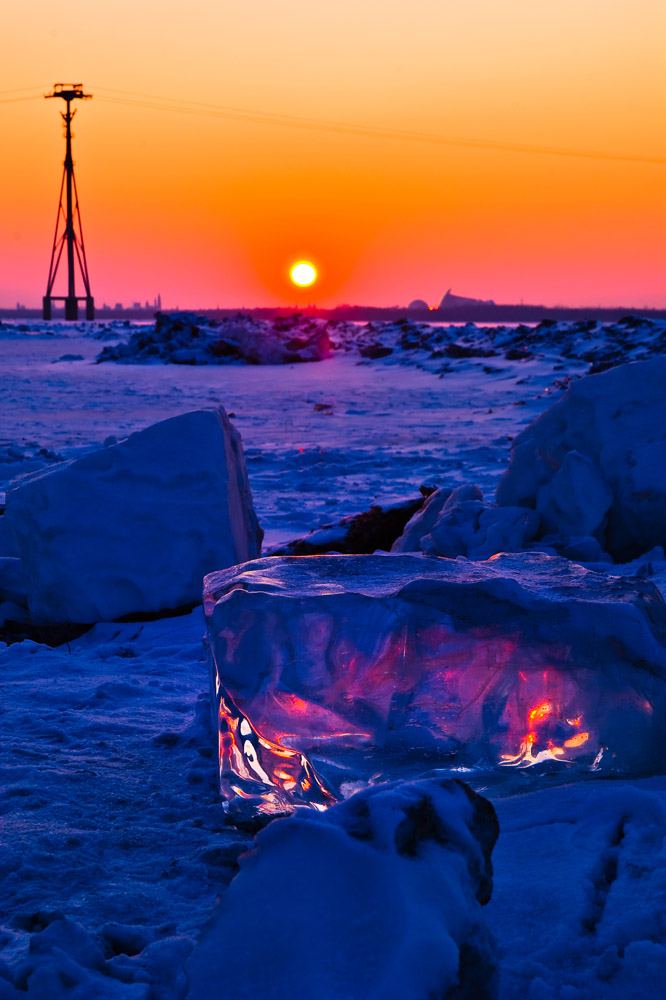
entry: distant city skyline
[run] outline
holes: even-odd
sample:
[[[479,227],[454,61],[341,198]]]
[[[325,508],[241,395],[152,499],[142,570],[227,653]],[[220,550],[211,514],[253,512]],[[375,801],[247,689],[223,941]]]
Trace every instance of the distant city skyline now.
[[[440,300],[446,288],[500,302],[666,308],[666,62],[663,58],[666,5],[656,0],[562,0],[557,4],[480,0],[468,5],[426,0],[341,0],[335,5],[259,0],[249,7],[222,0],[193,0],[185,7],[173,0],[105,0],[86,6],[35,1],[3,8],[4,55],[0,75],[0,116],[12,153],[3,161],[1,302],[39,304],[45,288],[64,148],[57,103],[41,99],[57,81],[80,81],[94,99],[79,105],[74,123],[74,156],[92,291],[97,304],[144,301],[146,288],[161,288],[164,301],[203,307],[364,304]],[[300,259],[312,261],[318,272],[317,288],[295,291],[288,270]]]
[[[527,301],[524,296],[512,303],[472,296],[459,295],[449,288],[437,301],[431,302],[418,297],[405,302],[339,302],[323,307],[312,301],[293,306],[294,309],[336,309],[355,308],[412,310],[422,308],[434,311],[479,306],[498,307],[515,306],[542,307],[546,309],[576,309],[580,308],[601,309],[632,308],[650,310],[664,310],[666,306],[652,305],[645,303],[620,302],[608,305],[591,302],[580,304],[566,302],[544,303]],[[144,297],[130,301],[97,302],[97,308],[104,311],[157,310],[171,311],[186,310],[218,310],[289,309],[293,304],[275,301],[258,305],[247,303],[207,303],[163,304],[159,293],[151,299]],[[18,302],[14,304],[0,301],[0,310],[33,311],[42,307],[38,302]]]

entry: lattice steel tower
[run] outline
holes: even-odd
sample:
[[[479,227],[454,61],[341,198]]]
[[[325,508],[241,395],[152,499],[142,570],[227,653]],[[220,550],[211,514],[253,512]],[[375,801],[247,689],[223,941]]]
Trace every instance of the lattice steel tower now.
[[[44,96],[48,98],[62,98],[66,103],[67,109],[61,116],[65,123],[66,153],[60,192],[60,196],[46,293],[43,299],[43,319],[52,319],[52,301],[65,301],[65,320],[78,320],[78,301],[86,301],[86,320],[94,320],[94,301],[90,288],[72,154],[72,143],[71,122],[76,112],[71,110],[71,102],[77,99],[90,99],[92,95],[83,93],[82,84],[62,84],[55,84],[53,93]],[[52,291],[65,246],[67,250],[67,295],[54,295]],[[76,296],[75,268],[77,262],[85,290],[85,295]]]

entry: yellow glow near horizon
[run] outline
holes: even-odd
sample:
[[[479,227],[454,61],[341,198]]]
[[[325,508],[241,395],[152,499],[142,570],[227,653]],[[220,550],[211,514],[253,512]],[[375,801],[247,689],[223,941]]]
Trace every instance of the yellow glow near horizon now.
[[[311,263],[302,261],[295,264],[291,270],[291,280],[296,284],[300,286],[309,286],[315,282],[317,275],[316,269]]]

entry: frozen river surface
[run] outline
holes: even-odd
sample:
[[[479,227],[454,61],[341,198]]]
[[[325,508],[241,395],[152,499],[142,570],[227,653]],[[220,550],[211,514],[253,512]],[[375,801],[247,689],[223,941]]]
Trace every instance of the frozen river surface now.
[[[199,608],[186,617],[142,624],[100,624],[78,640],[57,649],[26,640],[0,649],[0,792],[1,830],[0,995],[1,1000],[117,1000],[183,1000],[186,989],[183,967],[194,942],[229,881],[248,835],[226,827],[218,794],[212,736],[206,727],[209,679],[202,646],[203,618]],[[560,393],[566,376],[584,374],[589,365],[546,349],[522,359],[461,357],[445,365],[424,355],[361,362],[351,351],[320,363],[273,367],[94,364],[103,344],[81,327],[25,330],[4,323],[0,329],[0,489],[18,475],[189,409],[222,404],[242,434],[256,509],[270,543],[297,536],[327,521],[365,509],[373,499],[413,497],[421,484],[444,485],[474,482],[490,495],[507,461],[511,438]],[[630,782],[592,781],[493,798],[502,828],[494,855],[495,889],[487,914],[501,949],[501,1000],[658,1000],[666,980],[666,778],[658,777]],[[133,331],[118,326],[118,340]]]
[[[97,340],[60,327],[54,335],[6,335],[0,338],[0,404],[3,420],[0,435],[0,483],[35,465],[29,458],[41,447],[66,457],[99,445],[110,436],[122,437],[157,420],[199,407],[223,405],[242,435],[255,504],[269,544],[299,535],[340,516],[363,510],[375,499],[401,499],[418,494],[418,485],[474,482],[490,494],[508,460],[510,439],[557,395],[557,357],[495,365],[490,374],[480,359],[463,359],[445,376],[412,365],[362,361],[349,353],[324,362],[282,366],[225,365],[214,366],[94,364],[103,344]],[[26,455],[26,461],[6,460],[7,445]],[[81,360],[58,360],[71,355]]]

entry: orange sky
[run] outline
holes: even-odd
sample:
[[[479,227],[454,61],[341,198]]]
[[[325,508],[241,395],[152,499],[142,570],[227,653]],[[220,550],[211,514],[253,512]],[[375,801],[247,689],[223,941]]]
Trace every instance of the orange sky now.
[[[448,287],[461,294],[506,301],[666,307],[666,3],[662,0],[346,0],[188,0],[0,1],[3,53],[0,75],[0,113],[6,153],[2,160],[0,305],[38,304],[44,294],[64,149],[57,102],[36,99],[10,103],[9,98],[45,92],[57,81],[82,81],[95,97],[77,106],[75,156],[93,294],[98,303],[152,299],[159,290],[165,306],[265,305],[289,303],[405,304],[416,296],[436,305]],[[269,118],[233,117],[192,106],[201,104],[369,127],[369,132],[288,126]],[[391,130],[559,151],[544,154],[387,136]],[[315,290],[296,292],[288,281],[289,263],[302,258],[315,262],[321,275]],[[192,103],[187,114],[172,108],[177,99]],[[566,151],[607,154],[598,157],[559,155]]]

